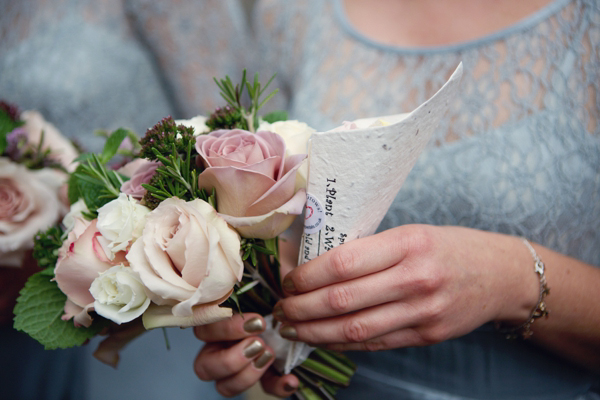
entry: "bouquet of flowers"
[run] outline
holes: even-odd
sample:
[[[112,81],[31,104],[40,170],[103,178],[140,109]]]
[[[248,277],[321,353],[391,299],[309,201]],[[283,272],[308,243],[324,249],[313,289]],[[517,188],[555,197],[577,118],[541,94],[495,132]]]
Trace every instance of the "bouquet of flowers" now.
[[[35,111],[19,112],[16,106],[0,100],[0,253],[2,266],[20,267],[27,251],[33,249],[33,239],[38,230],[44,230],[57,222],[64,213],[65,207],[60,197],[60,189],[66,183],[67,171],[73,167],[71,163],[78,155],[77,151],[71,143],[61,135],[53,125],[45,121],[41,114]]]
[[[283,294],[279,272],[278,236],[287,229],[303,210],[306,199],[302,166],[311,129],[296,121],[286,121],[286,112],[276,112],[258,118],[258,111],[276,92],[262,98],[270,82],[262,87],[256,74],[253,82],[247,81],[245,70],[241,83],[234,86],[230,79],[215,80],[227,105],[216,110],[210,117],[181,121],[166,117],[149,129],[134,147],[135,158],[118,169],[113,163],[119,148],[128,136],[127,131],[120,129],[110,134],[101,154],[83,154],[77,158],[79,164],[69,177],[67,191],[70,209],[62,222],[37,235],[34,255],[43,270],[29,278],[15,308],[15,328],[24,331],[48,348],[63,348],[80,345],[101,332],[110,332],[94,355],[113,366],[118,363],[118,350],[146,329],[165,327],[187,327],[212,323],[229,317],[235,312],[257,312],[267,316]],[[291,371],[299,377],[301,384],[298,396],[312,398],[333,398],[337,390],[348,385],[355,367],[344,355],[317,349]],[[288,141],[281,137],[290,129],[295,133]],[[243,96],[249,97],[250,106],[242,106]],[[41,201],[46,201],[42,194],[36,196]]]

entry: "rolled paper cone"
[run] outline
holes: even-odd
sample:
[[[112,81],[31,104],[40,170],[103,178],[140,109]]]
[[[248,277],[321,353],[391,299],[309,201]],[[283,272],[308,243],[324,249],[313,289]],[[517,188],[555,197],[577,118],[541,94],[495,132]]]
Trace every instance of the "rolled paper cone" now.
[[[298,265],[304,263],[345,242],[370,235],[375,232],[412,168],[429,141],[451,103],[457,95],[463,71],[461,62],[450,78],[437,93],[411,113],[362,119],[352,121],[354,129],[336,129],[326,132],[318,132],[313,134],[309,143],[308,170],[304,231],[301,242]],[[308,345],[298,342],[293,342],[288,352],[285,368],[286,373],[302,362],[306,357]]]

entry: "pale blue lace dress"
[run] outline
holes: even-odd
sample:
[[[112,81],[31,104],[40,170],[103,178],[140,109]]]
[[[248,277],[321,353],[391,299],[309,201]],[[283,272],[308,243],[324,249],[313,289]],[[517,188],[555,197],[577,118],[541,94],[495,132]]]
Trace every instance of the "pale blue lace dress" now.
[[[130,126],[139,132],[169,112],[182,117],[205,114],[219,103],[210,78],[228,73],[239,76],[240,68],[261,69],[263,78],[275,71],[283,94],[272,108],[288,108],[292,116],[323,130],[355,118],[410,111],[437,91],[461,60],[465,68],[461,93],[404,185],[380,229],[407,223],[453,224],[519,235],[600,267],[600,170],[599,79],[600,8],[596,0],[558,0],[516,25],[477,41],[440,48],[398,48],[375,43],[353,29],[339,0],[259,1],[252,27],[258,41],[250,44],[239,3],[232,0],[159,2],[155,0],[97,1],[58,0],[51,2],[0,0],[1,9],[10,11],[0,16],[0,96],[42,111],[66,133],[97,147],[99,143],[88,140],[93,129]],[[363,399],[375,396],[412,399],[598,399],[591,388],[599,379],[526,343],[509,342],[485,325],[470,335],[435,346],[353,355],[360,366],[352,387],[339,397]],[[23,9],[21,30],[6,30]],[[192,354],[198,347],[190,344]]]
[[[600,2],[593,0],[556,0],[533,15],[504,30],[472,42],[437,48],[401,48],[379,44],[357,32],[346,18],[341,0],[327,1],[313,0],[298,2],[264,1],[257,11],[255,25],[266,66],[276,72],[287,95],[292,116],[323,130],[336,126],[343,120],[410,111],[438,90],[460,61],[465,65],[461,91],[391,207],[380,229],[411,223],[459,225],[523,236],[568,255],[600,267]],[[354,384],[339,397],[355,399],[380,398],[424,399],[549,399],[600,398],[590,391],[599,379],[525,342],[509,341],[486,325],[467,336],[433,346],[353,355],[359,366]]]

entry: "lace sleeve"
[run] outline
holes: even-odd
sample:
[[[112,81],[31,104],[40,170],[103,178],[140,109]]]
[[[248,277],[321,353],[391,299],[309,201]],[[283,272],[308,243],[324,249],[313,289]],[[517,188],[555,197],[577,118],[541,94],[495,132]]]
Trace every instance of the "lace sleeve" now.
[[[219,78],[227,74],[235,80],[240,76],[243,68],[251,64],[252,60],[249,50],[250,38],[242,4],[235,0],[180,0],[167,3],[150,0],[126,0],[127,12],[139,37],[154,57],[163,78],[172,95],[172,101],[176,106],[177,117],[191,117],[196,115],[209,113],[223,102],[213,81],[213,77]]]

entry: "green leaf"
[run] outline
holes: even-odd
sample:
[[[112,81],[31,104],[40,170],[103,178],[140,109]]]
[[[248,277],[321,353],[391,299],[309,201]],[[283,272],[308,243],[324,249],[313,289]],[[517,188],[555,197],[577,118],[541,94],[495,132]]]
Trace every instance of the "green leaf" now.
[[[66,297],[51,278],[42,271],[31,276],[20,293],[15,310],[14,328],[27,334],[42,344],[47,349],[67,348],[81,345],[87,340],[99,333],[105,327],[105,321],[100,320],[96,321],[88,328],[75,328],[73,321],[63,321],[62,318]]]
[[[273,123],[279,121],[285,121],[288,119],[288,115],[287,111],[281,110],[277,110],[279,111],[274,111],[263,116],[262,119],[267,122],[269,123]]]
[[[115,197],[107,198],[103,197],[104,194],[106,194],[104,185],[100,183],[101,184],[95,184],[87,180],[79,179],[77,182],[78,189],[81,196],[83,198],[88,210],[92,211],[96,211],[96,210],[112,200]]]
[[[4,153],[7,145],[7,135],[11,132],[16,128],[24,124],[21,122],[17,122],[13,121],[7,113],[0,109],[0,155]]]
[[[79,179],[77,175],[79,173],[83,173],[83,166],[79,165],[75,171],[75,172],[70,175],[68,181],[68,189],[67,194],[69,203],[72,204],[78,201],[82,196],[80,192],[78,183]]]
[[[112,159],[117,152],[119,147],[123,141],[128,135],[129,131],[123,128],[119,128],[110,135],[107,140],[105,144],[100,158],[103,163],[106,163]]]

